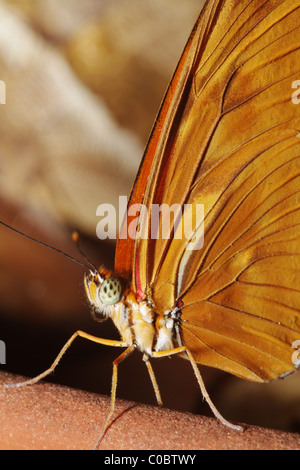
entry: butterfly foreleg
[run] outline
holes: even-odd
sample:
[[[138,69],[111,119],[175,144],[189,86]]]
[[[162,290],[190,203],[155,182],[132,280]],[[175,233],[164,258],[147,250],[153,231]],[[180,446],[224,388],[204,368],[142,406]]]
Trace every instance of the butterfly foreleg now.
[[[175,354],[186,353],[187,357],[190,362],[197,380],[200,389],[204,399],[206,400],[216,418],[220,420],[222,424],[234,430],[243,431],[243,426],[235,425],[228,421],[222,416],[213,403],[207,391],[201,375],[196,362],[193,356],[189,350],[185,346],[181,346],[170,350],[153,352],[152,355],[154,357],[161,357],[173,355]]]
[[[136,346],[135,344],[132,344],[120,355],[113,361],[112,387],[111,388],[111,396],[110,411],[108,415],[103,428],[101,432],[96,443],[95,448],[96,449],[101,441],[109,425],[114,412],[115,407],[116,393],[118,377],[118,365],[124,360],[135,350]]]
[[[37,376],[31,379],[22,382],[10,384],[6,384],[3,388],[15,387],[19,387],[34,384],[47,376],[52,373],[55,369],[60,360],[66,351],[71,345],[75,339],[79,336],[94,342],[105,345],[117,347],[126,347],[128,344],[122,341],[117,341],[109,340],[97,337],[84,332],[79,330],[72,335],[62,348],[52,364],[49,368]]]
[[[148,356],[149,355],[145,354],[143,356],[143,360],[145,363],[147,367],[150,377],[153,387],[158,405],[161,406],[163,405],[160,393],[159,388],[153,369]]]

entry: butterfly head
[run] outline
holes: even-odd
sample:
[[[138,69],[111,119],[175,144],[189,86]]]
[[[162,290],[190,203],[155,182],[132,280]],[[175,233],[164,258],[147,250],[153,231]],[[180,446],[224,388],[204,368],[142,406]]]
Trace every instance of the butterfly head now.
[[[123,296],[123,287],[121,281],[116,277],[112,276],[112,273],[104,269],[100,269],[99,271],[92,271],[84,276],[84,283],[87,296],[92,306],[92,316],[98,321],[103,321],[110,317],[111,315],[112,308],[122,300]]]

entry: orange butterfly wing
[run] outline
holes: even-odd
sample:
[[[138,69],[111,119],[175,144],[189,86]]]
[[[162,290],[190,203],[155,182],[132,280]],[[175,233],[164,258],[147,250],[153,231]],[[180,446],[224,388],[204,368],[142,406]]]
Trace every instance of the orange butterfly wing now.
[[[157,117],[147,146],[129,199],[128,206],[143,204],[147,205],[147,201],[149,201],[149,191],[154,185],[155,171],[156,173],[158,165],[163,170],[163,163],[168,161],[168,154],[162,151],[162,140],[168,132],[178,104],[181,99],[181,93],[184,88],[186,77],[190,70],[191,65],[186,61],[193,61],[194,52],[193,52],[195,41],[192,39],[197,32],[201,16],[200,16],[192,32],[175,72],[165,96],[159,113]],[[128,236],[128,228],[132,222],[133,224],[136,217],[127,213],[120,231],[120,235],[118,239],[115,260],[115,270],[122,273],[132,275],[134,268],[140,262],[134,261],[139,245],[139,239],[135,239]],[[143,283],[133,275],[133,282],[141,297],[145,296],[147,282],[145,275],[145,270],[143,267],[141,274],[143,277]],[[160,156],[164,156],[164,162],[160,162]],[[140,289],[136,286],[140,285]]]
[[[208,1],[192,33],[170,86],[146,151],[129,203],[143,203],[149,211],[153,204],[179,204],[183,211],[181,221],[186,225],[192,214],[182,206],[204,204],[204,246],[198,250],[187,250],[188,238],[176,239],[177,229],[173,224],[170,239],[151,239],[149,217],[141,218],[139,225],[146,238],[119,240],[116,256],[116,269],[132,273],[134,286],[139,298],[147,297],[153,301],[158,315],[182,304],[181,329],[183,342],[199,363],[219,368],[253,381],[267,381],[294,370],[292,342],[300,339],[300,155],[299,147],[300,109],[291,100],[292,84],[300,75],[300,8],[297,0],[273,1]]]

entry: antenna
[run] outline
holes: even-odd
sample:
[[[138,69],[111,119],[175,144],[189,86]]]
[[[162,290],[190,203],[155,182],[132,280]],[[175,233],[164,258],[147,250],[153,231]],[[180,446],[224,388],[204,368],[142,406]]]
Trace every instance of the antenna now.
[[[82,257],[90,266],[94,268],[95,272],[99,273],[100,274],[97,267],[89,260],[83,251],[79,243],[79,233],[76,231],[75,230],[72,234],[72,239],[73,241],[76,245],[79,252]],[[90,268],[89,269],[90,271]]]
[[[40,241],[31,236],[28,235],[5,223],[1,221],[0,220],[0,224],[5,227],[24,237],[25,237],[34,242],[47,248],[56,252],[77,263],[82,266],[86,269],[90,271],[91,271],[91,267],[86,264],[78,260],[70,255],[59,249]],[[98,271],[92,263],[87,260],[87,259],[82,253],[80,249],[79,251],[80,253],[87,262],[98,272]],[[75,243],[77,243],[75,239],[74,238],[72,234],[72,238]],[[79,237],[77,232],[74,233],[77,233],[77,238],[80,238]],[[77,246],[78,248],[78,243]]]

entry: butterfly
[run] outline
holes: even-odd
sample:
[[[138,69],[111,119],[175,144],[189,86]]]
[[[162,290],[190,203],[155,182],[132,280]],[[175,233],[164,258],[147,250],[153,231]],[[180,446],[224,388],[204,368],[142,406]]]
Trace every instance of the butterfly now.
[[[300,6],[297,0],[208,0],[194,27],[167,91],[152,132],[134,184],[117,244],[114,271],[90,266],[84,278],[85,289],[92,308],[92,316],[100,322],[110,318],[120,333],[121,340],[117,341],[96,337],[78,330],[67,342],[50,368],[38,376],[17,386],[35,383],[53,371],[64,353],[78,336],[106,345],[125,349],[113,363],[111,409],[100,438],[106,430],[113,414],[116,396],[118,367],[133,351],[139,350],[147,367],[158,403],[163,404],[150,359],[179,354],[190,362],[203,395],[217,418],[224,424],[235,430],[243,429],[223,418],[212,402],[206,390],[197,363],[213,367],[254,382],[264,382],[285,377],[300,365],[294,346],[300,339],[300,110],[291,98],[295,82],[300,76]]]

